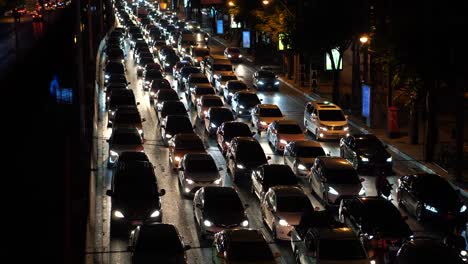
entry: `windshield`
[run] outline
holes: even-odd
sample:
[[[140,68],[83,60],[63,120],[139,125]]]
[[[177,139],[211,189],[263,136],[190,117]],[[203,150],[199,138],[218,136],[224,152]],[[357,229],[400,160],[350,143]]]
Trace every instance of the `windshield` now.
[[[354,169],[352,170],[342,170],[344,169],[338,170],[333,170],[327,169],[325,173],[325,177],[327,178],[327,182],[330,184],[356,184],[360,183],[360,179],[359,179],[358,175]]]
[[[270,261],[274,261],[274,258],[270,249],[267,243],[261,242],[242,241],[240,242],[231,242],[231,243],[227,252],[227,258],[231,261],[245,261],[252,262]]]
[[[224,82],[231,80],[237,80],[237,77],[235,76],[229,75],[225,75],[221,77],[221,81],[225,81]]]
[[[247,89],[247,85],[245,83],[239,82],[229,82],[228,88],[230,89],[228,90],[240,90]]]
[[[179,100],[179,97],[177,93],[172,91],[175,91],[171,89],[166,89],[168,90],[160,90],[159,94],[158,95],[158,100],[159,102],[164,101],[175,100],[175,101]],[[166,93],[167,92],[162,93],[162,91],[171,91]]]
[[[237,159],[240,160],[258,162],[265,162],[266,164],[266,159],[265,154],[261,146],[256,142],[251,142],[247,143],[238,145],[237,154]]]
[[[261,103],[257,95],[255,94],[240,94],[237,96],[239,104],[245,104],[249,106],[253,106]]]
[[[219,211],[226,212],[243,212],[244,210],[242,203],[237,195],[231,193],[227,194],[220,193],[215,196],[210,198],[212,199],[206,199],[204,205],[204,209],[208,211],[214,211],[212,210],[219,212]]]
[[[196,88],[195,90],[195,94],[198,95],[206,95],[215,94],[215,93],[214,89],[210,88],[209,89],[205,88]]]
[[[310,158],[314,158],[318,156],[322,156],[325,155],[323,148],[319,147],[298,147],[297,152],[297,157]]]
[[[117,113],[114,118],[114,123],[139,123],[142,121],[138,112],[117,112]]]
[[[260,108],[260,116],[265,117],[282,117],[282,114],[279,108]]]
[[[194,172],[214,172],[218,171],[218,170],[215,163],[212,159],[205,159],[199,160],[195,159],[193,160],[186,160],[185,163],[185,168],[187,171]]]
[[[211,111],[210,113],[210,117],[211,121],[218,121],[222,120],[223,122],[228,121],[232,121],[234,120],[232,112],[229,110],[223,111],[225,110],[221,110],[219,111]]]
[[[196,140],[192,138],[188,139],[182,139],[178,138],[178,139],[176,142],[175,148],[178,150],[184,149],[191,150],[205,150],[204,146],[201,140],[200,139],[196,139]]]
[[[150,183],[147,181],[123,180],[122,180],[115,183],[115,191],[118,197],[125,199],[123,200],[140,201],[150,201],[157,197],[156,186],[154,183]]]
[[[186,76],[187,76],[192,73],[198,73],[201,71],[197,68],[193,67],[184,67],[181,71],[181,75]]]
[[[273,72],[269,72],[263,71],[265,72],[259,72],[258,75],[259,78],[275,78],[275,74]]]
[[[195,50],[194,52],[194,56],[199,57],[204,57],[209,55],[210,54],[209,50]]]
[[[319,110],[319,119],[322,121],[346,121],[345,117],[342,111],[340,110]]]
[[[208,79],[205,77],[194,77],[196,78],[191,78],[190,81],[192,83],[209,83]]]
[[[359,149],[382,149],[384,148],[382,142],[376,138],[374,137],[356,137],[355,140],[356,147]]]
[[[240,53],[239,49],[235,48],[229,48],[227,49],[229,53]]]
[[[327,239],[320,239],[319,244],[319,258],[325,260],[351,260],[366,259],[367,257],[365,252],[361,243],[358,239],[333,239],[335,240]],[[339,254],[336,253],[339,252]]]
[[[240,136],[245,136],[250,137],[252,134],[249,127],[245,125],[238,125],[232,126],[232,125],[228,127],[225,126],[224,131],[222,132],[224,132],[223,136],[225,141],[230,141],[233,137]]]
[[[169,253],[182,253],[183,251],[182,245],[176,232],[172,227],[171,230],[157,230],[160,232],[151,232],[150,231],[148,235],[143,229],[140,233],[135,249],[140,252],[143,251],[152,251]],[[157,236],[153,235],[157,233]]]
[[[277,198],[277,211],[282,212],[302,212],[306,210],[313,210],[313,209],[309,200],[306,196],[283,196]]]
[[[278,133],[285,134],[302,134],[303,132],[299,125],[295,124],[280,124],[278,128]]]
[[[221,99],[217,98],[204,98],[202,102],[203,106],[206,107],[219,106],[223,106],[223,101]]]
[[[449,202],[458,200],[457,194],[453,189],[448,182],[438,177],[423,177],[420,181],[416,181],[413,186],[414,186],[415,191],[420,193],[421,198],[425,200],[434,200],[434,196],[439,197],[444,197],[444,201]]]
[[[113,107],[119,105],[135,105],[135,100],[134,96],[111,96],[110,101],[110,106]]]
[[[160,79],[164,78],[163,77],[160,71],[156,70],[149,70],[151,71],[147,71],[145,75],[145,78]]]
[[[224,64],[216,64],[213,66],[213,70],[216,71],[232,71],[232,65]]]
[[[122,145],[139,145],[142,143],[141,140],[140,136],[136,133],[117,133],[112,135],[113,138],[112,143]]]

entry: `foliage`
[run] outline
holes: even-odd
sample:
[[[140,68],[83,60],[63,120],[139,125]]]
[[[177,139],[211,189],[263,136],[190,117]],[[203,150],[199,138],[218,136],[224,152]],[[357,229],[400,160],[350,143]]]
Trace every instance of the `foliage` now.
[[[424,88],[424,84],[422,78],[416,73],[407,69],[408,68],[404,66],[400,66],[395,69],[391,84],[393,89],[397,90],[396,91],[394,99],[403,103],[404,107],[411,108],[417,104],[422,98],[425,93]]]
[[[295,29],[294,22],[294,18],[283,8],[276,6],[272,10],[270,9],[257,10],[253,11],[259,22],[255,25],[255,29],[262,32],[268,33],[273,41],[273,42],[278,43],[280,34],[284,34],[281,40],[284,46],[292,46],[290,37],[293,33]]]

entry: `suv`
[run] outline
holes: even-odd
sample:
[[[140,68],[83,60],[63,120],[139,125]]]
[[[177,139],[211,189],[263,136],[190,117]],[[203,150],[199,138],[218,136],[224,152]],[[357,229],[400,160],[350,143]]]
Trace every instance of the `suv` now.
[[[224,72],[233,72],[232,65],[229,59],[214,59],[213,57],[209,56],[207,59],[204,69],[207,77],[213,85],[214,83],[216,73],[217,74],[221,74]]]
[[[365,190],[361,184],[362,180],[358,176],[357,172],[347,160],[339,157],[326,157],[320,156],[316,158],[310,174],[309,181],[311,189],[314,192],[323,200],[326,205],[338,204],[340,200],[347,197],[360,196],[365,196]]]
[[[304,126],[306,130],[312,132],[315,136],[317,140],[324,139],[341,139],[342,137],[349,136],[349,129],[347,119],[343,112],[341,108],[334,104],[327,101],[316,101],[312,102],[307,102],[304,113]]]

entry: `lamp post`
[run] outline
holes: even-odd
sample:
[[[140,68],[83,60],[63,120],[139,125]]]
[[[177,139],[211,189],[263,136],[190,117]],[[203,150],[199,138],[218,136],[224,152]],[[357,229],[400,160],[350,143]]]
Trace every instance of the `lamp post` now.
[[[353,42],[353,52],[352,83],[352,89],[351,108],[355,114],[360,114],[361,112],[362,101],[361,86],[363,80],[365,81],[367,80],[361,77],[361,71],[360,69],[361,65],[360,52],[360,48],[370,41],[368,35],[362,35],[355,38]],[[366,75],[364,73],[363,77]]]
[[[292,13],[285,3],[281,0],[277,0],[277,2],[279,2],[285,9],[289,14],[290,15],[295,18],[296,16],[296,15]],[[270,4],[270,1],[268,0],[262,0],[262,4],[266,6]]]

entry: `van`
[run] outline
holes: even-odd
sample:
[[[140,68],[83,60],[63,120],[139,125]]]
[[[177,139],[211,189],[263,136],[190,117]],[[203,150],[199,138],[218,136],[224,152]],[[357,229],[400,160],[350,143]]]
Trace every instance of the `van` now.
[[[210,56],[209,56],[206,61],[205,68],[204,66],[205,73],[208,79],[213,85],[215,80],[214,76],[222,72],[233,72],[232,64],[230,60],[226,59],[215,59],[214,57]]]
[[[349,136],[349,128],[347,118],[344,114],[341,108],[334,104],[330,102],[326,101],[313,101],[307,103],[304,112],[304,126],[308,132],[309,131],[315,135],[316,140],[329,139],[341,139],[342,137]]]

